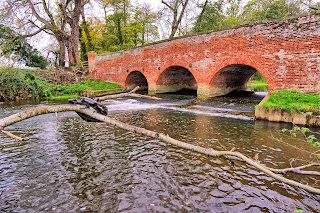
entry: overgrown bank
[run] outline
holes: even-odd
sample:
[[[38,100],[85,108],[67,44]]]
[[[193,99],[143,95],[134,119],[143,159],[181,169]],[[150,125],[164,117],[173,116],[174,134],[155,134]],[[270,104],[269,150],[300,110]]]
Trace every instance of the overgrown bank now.
[[[0,101],[5,101],[29,99],[38,99],[42,98],[51,99],[60,99],[77,98],[86,91],[115,89],[121,87],[119,85],[112,83],[89,79],[80,78],[72,72],[59,70],[52,70],[54,71],[47,70],[43,71],[16,69],[14,68],[0,67]]]

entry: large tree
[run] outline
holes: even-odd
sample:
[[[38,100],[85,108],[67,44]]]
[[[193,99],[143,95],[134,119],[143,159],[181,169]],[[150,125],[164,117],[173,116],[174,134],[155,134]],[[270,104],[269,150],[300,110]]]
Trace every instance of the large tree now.
[[[6,0],[1,7],[2,17],[3,21],[6,17],[14,21],[11,23],[21,30],[30,31],[31,28],[35,31],[29,33],[28,36],[32,36],[38,33],[43,32],[47,33],[55,37],[59,46],[60,53],[59,61],[60,67],[65,65],[66,52],[68,53],[69,65],[77,65],[79,56],[79,21],[85,4],[88,3],[88,0],[58,0],[54,2],[49,0]],[[8,14],[5,16],[2,14]]]

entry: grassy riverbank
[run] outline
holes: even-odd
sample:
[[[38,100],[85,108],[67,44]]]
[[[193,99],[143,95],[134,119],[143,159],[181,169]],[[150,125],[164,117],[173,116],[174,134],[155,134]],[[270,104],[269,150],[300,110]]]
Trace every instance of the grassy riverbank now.
[[[275,92],[270,94],[268,100],[261,105],[261,107],[275,109],[280,109],[290,113],[297,112],[303,112],[307,113],[307,112],[316,114],[320,114],[320,95],[318,94],[314,94],[302,93],[297,91],[291,90],[284,90],[286,91],[281,91]]]
[[[72,84],[64,85],[53,85],[47,82],[44,82],[44,84],[42,96],[51,99],[61,99],[78,98],[85,92],[87,91],[104,90],[120,88],[120,86],[116,84],[108,82],[99,81],[97,80],[88,79],[81,82]]]
[[[98,81],[99,80],[86,79],[76,83],[76,75],[68,73],[60,73],[60,77],[55,75],[54,77],[60,79],[69,79],[67,80],[53,80],[52,75],[48,74],[47,70],[42,72],[44,73],[38,73],[42,71],[19,69],[4,67],[0,67],[0,101],[4,101],[30,99],[38,99],[42,98],[49,99],[59,99],[78,98],[82,94],[87,91],[102,90],[106,90],[111,89],[120,88],[120,86],[116,84],[108,82]],[[53,73],[54,76],[54,71],[50,71],[49,73]]]
[[[257,91],[266,92],[268,89],[268,85],[266,81],[263,77],[259,72],[256,72],[250,79],[247,83],[246,86],[249,88],[254,89],[252,90]]]
[[[255,89],[253,90],[256,91],[267,91],[268,87],[268,86],[267,82],[266,82],[262,80],[250,80],[246,85],[247,87]]]

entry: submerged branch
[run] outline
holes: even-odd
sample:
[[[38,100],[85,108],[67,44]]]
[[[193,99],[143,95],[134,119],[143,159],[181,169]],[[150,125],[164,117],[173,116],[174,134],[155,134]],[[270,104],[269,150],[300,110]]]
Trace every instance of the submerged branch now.
[[[1,130],[1,132],[7,135],[12,138],[17,140],[20,141],[24,140],[24,138],[17,136],[10,132],[3,130]]]
[[[222,157],[228,159],[235,160],[239,160],[244,162],[252,166],[277,180],[293,186],[301,188],[309,192],[313,193],[320,194],[320,189],[312,187],[284,177],[275,173],[276,172],[282,173],[285,171],[289,172],[295,170],[293,169],[300,170],[309,167],[314,166],[318,166],[315,164],[311,164],[295,168],[283,169],[275,169],[269,168],[242,154],[238,152],[232,151],[218,151],[211,148],[205,148],[187,143],[174,139],[169,136],[165,134],[156,132],[139,127],[127,124],[100,114],[93,110],[82,105],[71,105],[67,104],[63,105],[48,106],[40,107],[28,110],[9,116],[0,120],[0,127],[1,131],[5,127],[28,118],[43,114],[68,111],[73,111],[83,113],[87,115],[100,121],[114,125],[123,129],[137,133],[146,135],[163,141],[171,144],[185,149],[195,151],[204,154],[208,156],[217,157]],[[319,173],[315,171],[314,174]]]

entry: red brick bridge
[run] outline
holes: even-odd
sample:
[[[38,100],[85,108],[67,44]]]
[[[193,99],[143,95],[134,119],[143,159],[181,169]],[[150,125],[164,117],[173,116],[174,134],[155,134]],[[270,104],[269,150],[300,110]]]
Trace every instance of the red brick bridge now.
[[[250,77],[257,71],[263,75],[268,84],[268,92],[272,91],[292,89],[305,92],[320,92],[320,15],[312,15],[293,19],[272,21],[230,29],[177,38],[169,41],[163,41],[129,50],[103,55],[98,55],[93,52],[89,52],[89,63],[90,77],[117,83],[129,89],[138,85],[148,90],[149,94],[179,91],[184,88],[197,90],[198,97],[209,97],[226,94],[234,90],[243,88]]]

